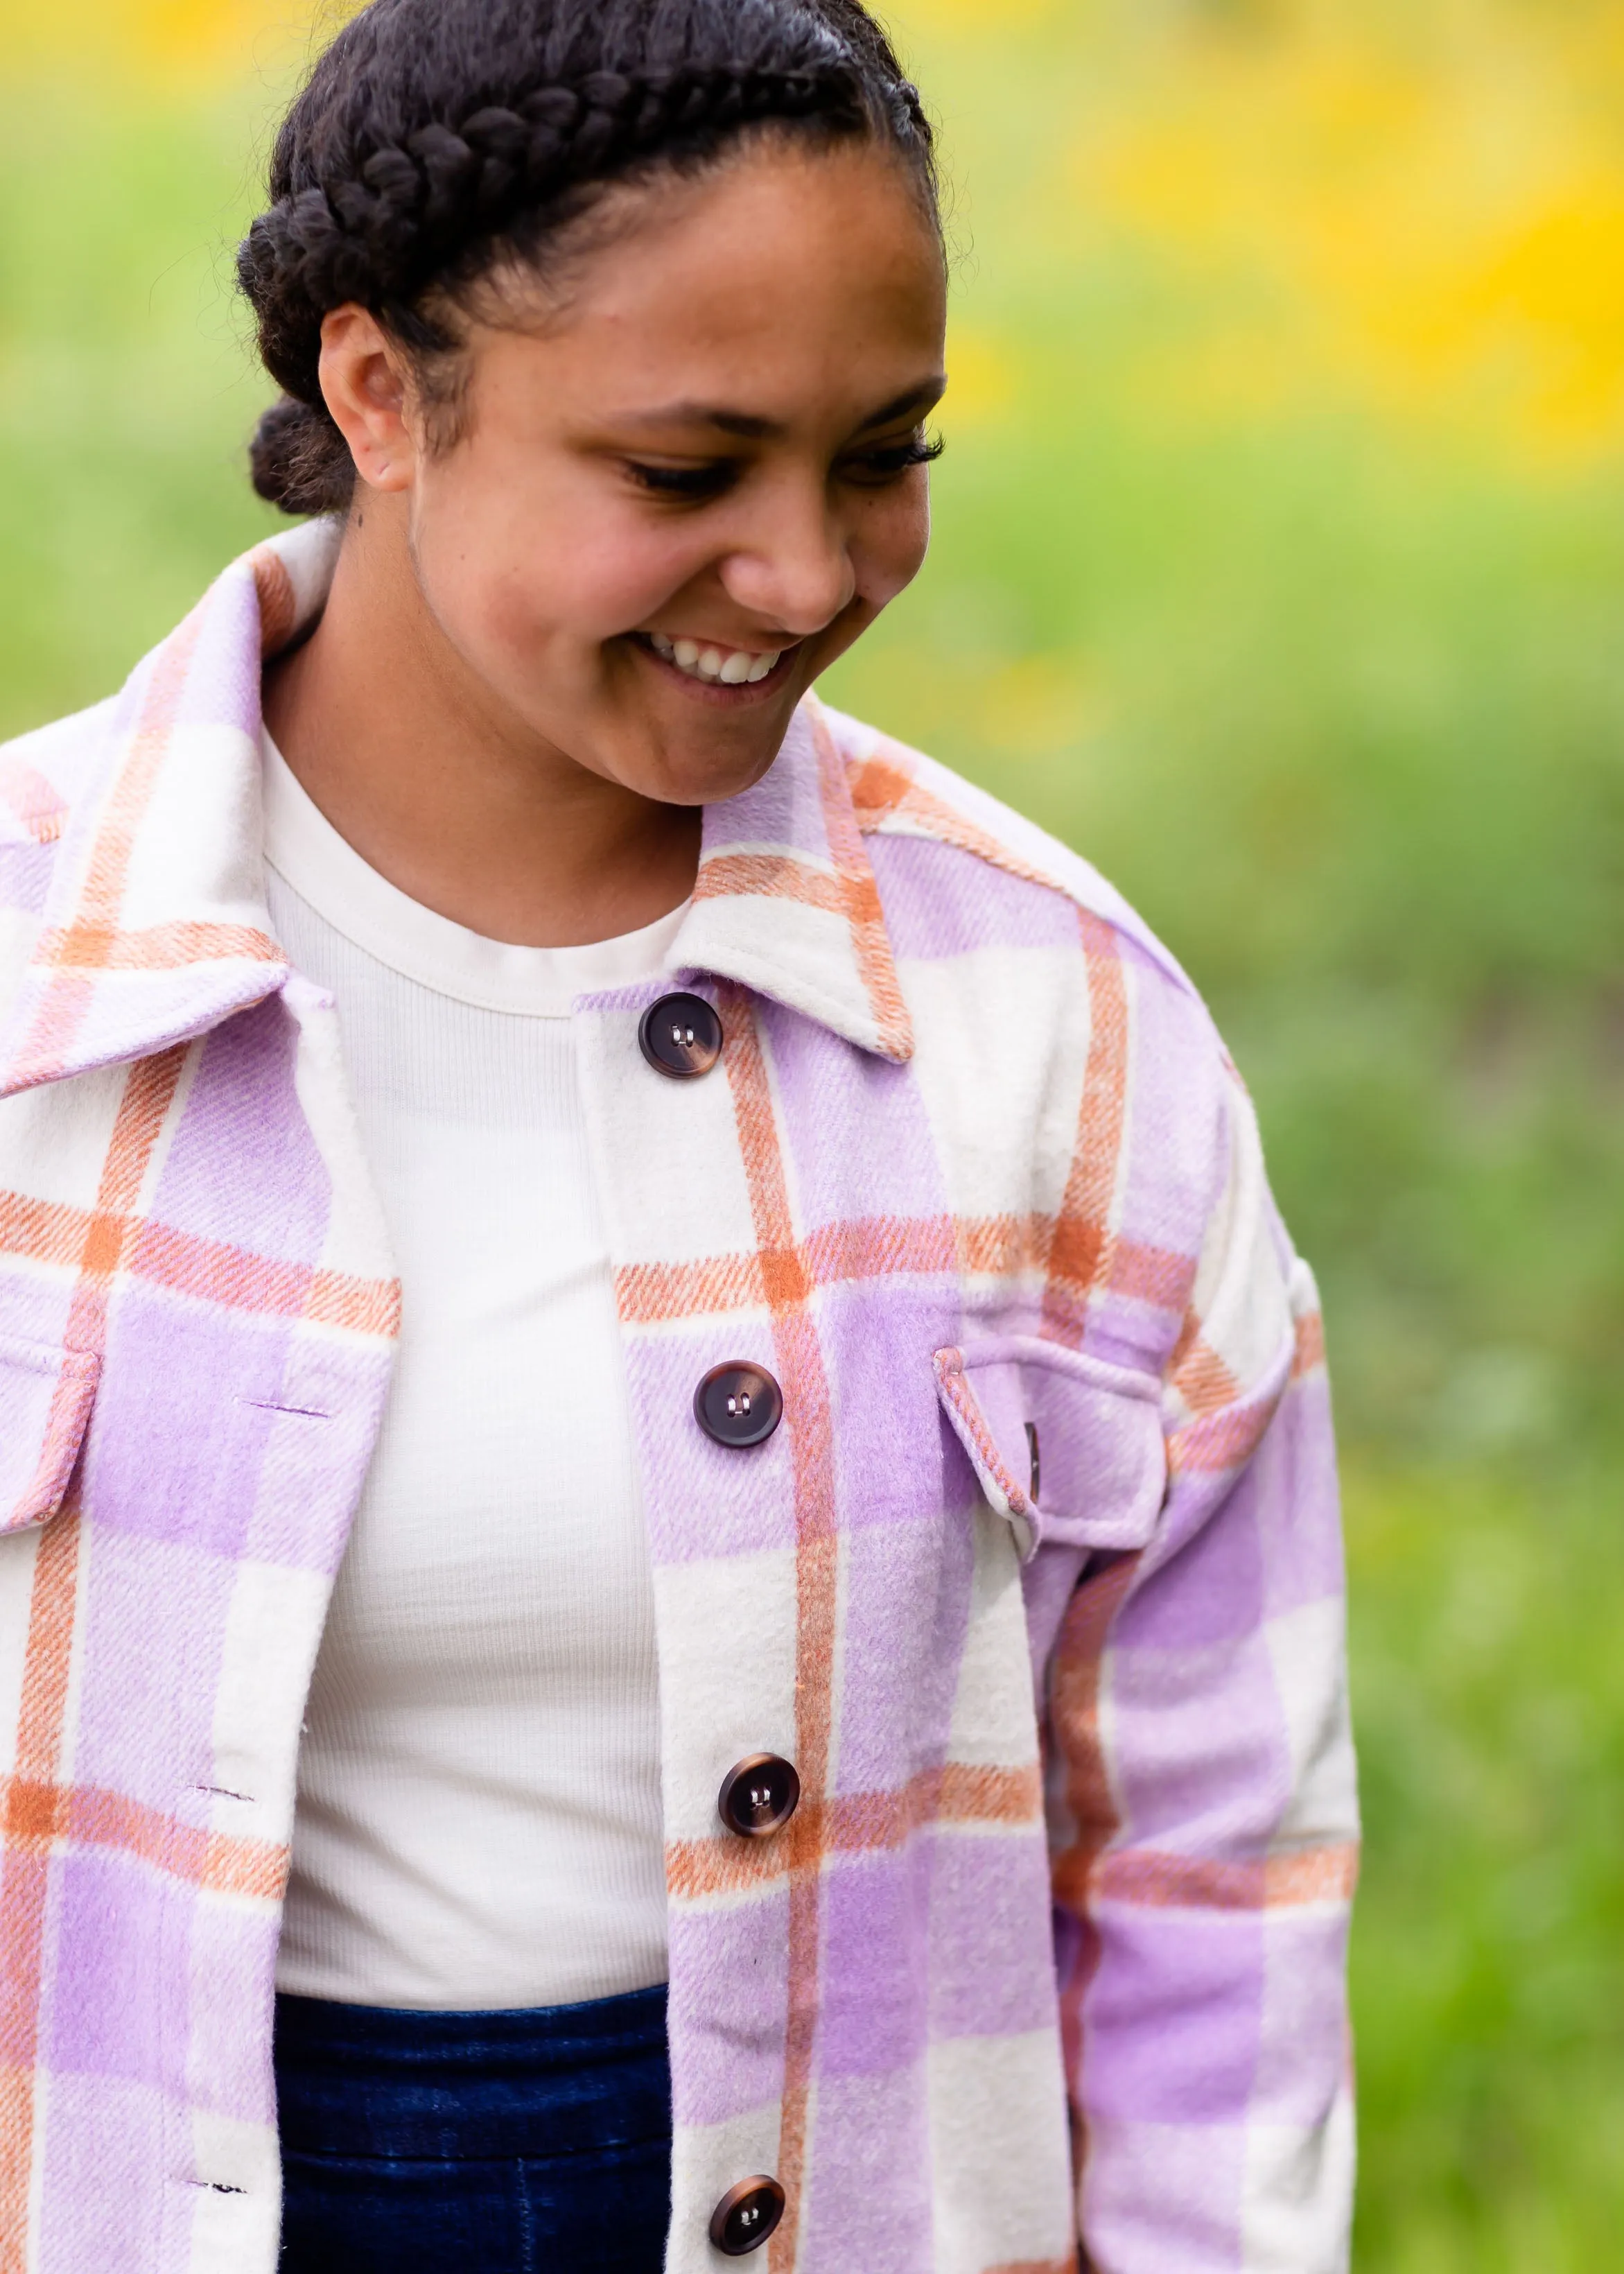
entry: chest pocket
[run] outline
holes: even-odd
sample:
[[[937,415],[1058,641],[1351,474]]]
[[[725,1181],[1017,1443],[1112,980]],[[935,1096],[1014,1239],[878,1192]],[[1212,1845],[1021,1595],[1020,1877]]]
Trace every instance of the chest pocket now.
[[[93,1407],[100,1369],[98,1356],[0,1335],[0,1535],[44,1525],[56,1513],[65,1495]]]
[[[1135,1549],[1150,1539],[1166,1495],[1167,1465],[1157,1381],[1030,1336],[975,1340],[934,1354],[938,1395],[990,1506],[1010,1520],[1024,1562],[1049,1543],[1093,1550]]]

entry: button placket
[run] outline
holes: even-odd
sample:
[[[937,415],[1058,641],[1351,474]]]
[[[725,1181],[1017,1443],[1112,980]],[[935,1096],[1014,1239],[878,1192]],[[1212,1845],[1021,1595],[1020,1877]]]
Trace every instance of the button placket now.
[[[747,1361],[729,1361],[710,1370],[695,1389],[694,1411],[698,1426],[717,1444],[740,1450],[756,1447],[771,1436],[783,1418],[782,1389],[771,1373]],[[637,1036],[646,1063],[669,1080],[693,1080],[709,1073],[720,1058],[724,1038],[718,1013],[702,998],[680,992],[658,999],[643,1015]],[[718,1807],[725,1825],[743,1838],[767,1838],[786,1823],[799,1803],[801,1786],[793,1765],[772,1754],[758,1754],[738,1763],[723,1781]],[[783,2186],[771,2175],[758,2173],[737,2182],[717,2203],[709,2223],[709,2240],[726,2256],[748,2255],[768,2241],[783,2218],[786,2197]]]

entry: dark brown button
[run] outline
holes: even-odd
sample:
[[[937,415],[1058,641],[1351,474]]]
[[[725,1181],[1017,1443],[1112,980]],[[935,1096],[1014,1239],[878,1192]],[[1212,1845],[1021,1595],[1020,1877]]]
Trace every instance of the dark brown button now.
[[[700,1382],[695,1393],[694,1410],[700,1427],[718,1443],[737,1449],[756,1446],[771,1436],[783,1417],[783,1400],[779,1386],[769,1373],[747,1362],[729,1362],[710,1371]]]
[[[710,2242],[725,2255],[740,2256],[756,2250],[771,2236],[782,2218],[786,2204],[786,2192],[776,2178],[757,2174],[736,2183],[719,2202],[712,2214],[709,2230]]]
[[[778,1757],[764,1753],[748,1758],[732,1769],[723,1782],[718,1799],[718,1811],[728,1828],[744,1837],[763,1838],[778,1831],[794,1812],[801,1795],[800,1779],[793,1764]]]
[[[691,993],[674,993],[658,999],[644,1013],[639,1027],[639,1043],[647,1063],[673,1081],[694,1079],[708,1073],[718,1060],[724,1042],[720,1020],[711,1004]]]

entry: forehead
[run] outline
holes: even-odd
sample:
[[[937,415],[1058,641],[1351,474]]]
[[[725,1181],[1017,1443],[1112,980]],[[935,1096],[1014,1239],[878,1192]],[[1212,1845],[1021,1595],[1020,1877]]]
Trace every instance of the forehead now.
[[[945,320],[945,274],[940,241],[914,182],[890,153],[862,143],[819,147],[766,141],[695,180],[666,179],[618,194],[601,233],[534,309],[538,320],[495,329],[478,343],[483,380],[499,394],[539,388],[559,413],[633,411],[647,402],[760,398],[750,405],[768,418],[793,418],[821,402],[831,415],[901,395],[940,365]]]

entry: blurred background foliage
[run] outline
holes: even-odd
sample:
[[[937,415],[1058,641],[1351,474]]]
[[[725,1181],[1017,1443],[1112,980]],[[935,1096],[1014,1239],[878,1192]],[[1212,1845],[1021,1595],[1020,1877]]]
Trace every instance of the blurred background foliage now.
[[[1365,2137],[1358,2264],[1373,2274],[1594,2273],[1624,2233],[1624,1580],[1618,1538],[1624,1331],[1624,10],[1616,0],[906,0],[893,20],[946,133],[958,269],[934,560],[829,691],[986,783],[1085,850],[1145,909],[1211,998],[1258,1097],[1282,1204],[1323,1281],[1348,1465],[1356,1679],[1371,1843],[1354,1961]],[[325,19],[297,0],[0,0],[0,732],[100,697],[268,520],[242,479],[243,441],[262,395],[229,295],[230,251],[253,202],[276,100]]]

